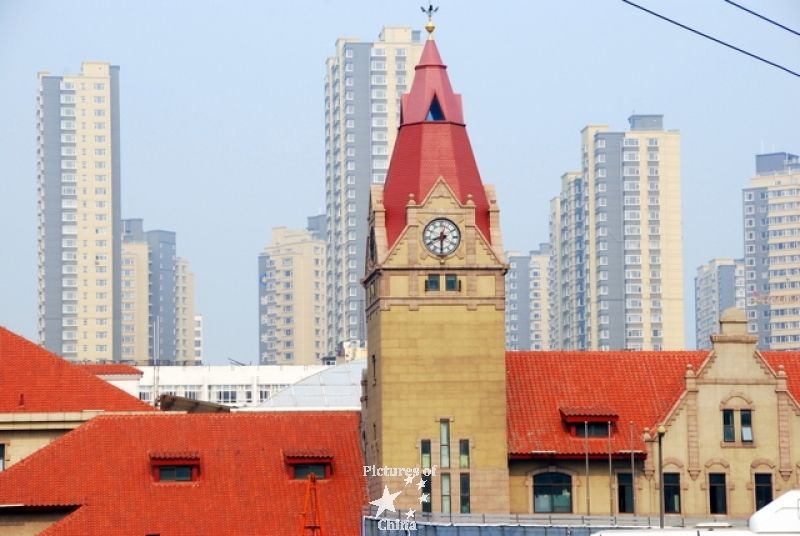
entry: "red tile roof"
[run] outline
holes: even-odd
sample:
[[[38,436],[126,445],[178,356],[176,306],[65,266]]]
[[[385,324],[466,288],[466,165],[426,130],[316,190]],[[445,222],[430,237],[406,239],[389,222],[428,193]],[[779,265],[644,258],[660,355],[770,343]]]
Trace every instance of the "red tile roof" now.
[[[109,363],[105,364],[78,364],[78,365],[91,373],[98,376],[113,375],[135,375],[142,376],[143,372],[139,369],[130,365],[119,363]]]
[[[584,456],[586,440],[581,437],[573,437],[562,413],[563,409],[572,408],[571,417],[583,412],[589,422],[599,417],[617,415],[616,432],[612,434],[612,451],[645,450],[641,432],[646,427],[653,428],[663,420],[684,391],[684,374],[689,363],[698,371],[709,351],[648,352],[628,351],[594,352],[545,352],[506,352],[509,456],[549,452],[562,456]],[[608,454],[608,438],[589,438],[590,454]],[[631,444],[630,425],[633,421],[633,448]]]
[[[780,365],[784,365],[784,370],[787,375],[787,385],[790,392],[796,400],[800,401],[800,351],[762,351],[761,354],[775,373],[778,373]]]
[[[393,246],[406,226],[406,206],[409,201],[409,194],[414,194],[415,203],[419,204],[427,197],[436,181],[442,176],[461,204],[466,205],[470,196],[476,207],[476,223],[486,240],[490,242],[489,204],[463,120],[463,113],[460,95],[454,93],[434,40],[428,40],[425,46],[410,93],[403,96],[401,111],[401,124],[393,152],[384,190],[383,203],[386,210],[386,228],[389,247]],[[426,120],[435,96],[443,113],[444,120]]]
[[[128,411],[158,411],[149,405],[90,373],[85,367],[72,364],[38,345],[0,326],[0,413],[29,412],[42,413],[65,412],[79,412],[85,410]]]
[[[160,414],[129,416],[104,415],[94,419],[0,473],[0,504],[19,504],[31,506],[78,505],[77,510],[43,532],[42,536],[158,534],[174,536],[206,534],[246,535],[257,534],[297,534],[306,491],[306,481],[293,480],[281,451],[327,451],[333,456],[331,479],[318,480],[318,494],[326,536],[349,536],[360,534],[360,515],[367,498],[359,436],[359,413],[353,412],[282,412],[221,414]],[[153,483],[150,453],[183,452],[198,451],[201,478],[195,482]]]

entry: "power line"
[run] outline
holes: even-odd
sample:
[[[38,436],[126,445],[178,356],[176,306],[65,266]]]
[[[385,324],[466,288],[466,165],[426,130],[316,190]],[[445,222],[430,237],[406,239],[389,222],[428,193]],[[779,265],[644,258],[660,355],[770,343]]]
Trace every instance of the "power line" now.
[[[754,54],[716,38],[671,19],[637,4],[629,0],[621,0],[625,3],[639,9],[665,21],[675,25],[710,40],[741,53],[800,78],[800,74],[781,65]]]
[[[800,37],[800,33],[792,29],[773,20],[766,17],[743,6],[736,3],[731,0],[723,0],[726,2],[738,8],[759,18]]]

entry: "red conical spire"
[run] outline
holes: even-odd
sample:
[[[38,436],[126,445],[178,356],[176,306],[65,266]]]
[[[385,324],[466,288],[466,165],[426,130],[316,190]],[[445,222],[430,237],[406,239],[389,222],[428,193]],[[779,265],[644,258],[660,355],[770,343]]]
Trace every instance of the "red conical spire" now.
[[[464,123],[461,96],[453,92],[447,72],[434,40],[428,40],[425,45],[410,93],[403,96],[401,106],[401,124],[396,141],[384,190],[383,204],[385,209],[388,246],[392,247],[406,226],[406,208],[410,194],[414,194],[416,203],[420,203],[427,197],[436,181],[442,176],[461,204],[466,205],[470,195],[476,207],[476,224],[487,241],[491,241],[488,202]]]

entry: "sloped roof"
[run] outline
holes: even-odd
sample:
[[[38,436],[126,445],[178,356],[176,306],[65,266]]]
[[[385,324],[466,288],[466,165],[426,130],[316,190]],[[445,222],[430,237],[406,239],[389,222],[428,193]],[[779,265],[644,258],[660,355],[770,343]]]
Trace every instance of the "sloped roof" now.
[[[119,363],[93,364],[77,364],[82,368],[97,376],[137,375],[142,377],[143,373],[140,369],[130,365]]]
[[[579,413],[591,417],[616,415],[616,433],[612,434],[612,451],[645,450],[641,431],[646,427],[652,428],[663,420],[684,391],[684,376],[687,364],[692,364],[697,371],[710,352],[705,351],[648,352],[636,351],[573,352],[546,351],[542,352],[506,352],[509,456],[555,451],[555,455],[572,456],[585,454],[586,439],[572,436],[561,410],[568,407],[573,417]],[[589,438],[589,454],[608,454],[608,438]],[[630,430],[633,421],[633,446]]]
[[[800,351],[760,351],[761,354],[776,374],[782,364],[787,375],[787,385],[790,392],[796,400],[800,400]]]
[[[205,534],[252,535],[297,533],[306,491],[306,481],[292,479],[283,452],[323,451],[333,456],[331,479],[318,480],[318,496],[326,535],[349,536],[360,533],[360,512],[367,499],[358,429],[360,418],[358,412],[287,412],[229,414],[160,414],[128,416],[103,414],[0,473],[0,504],[52,507],[59,505],[77,505],[77,510],[41,534],[48,536],[87,534],[121,535],[136,534],[158,534],[174,536]],[[151,456],[190,451],[201,467],[199,481],[159,483],[152,481]]]
[[[32,413],[79,412],[85,410],[126,411],[158,411],[153,407],[97,377],[83,366],[72,364],[38,345],[0,326],[0,413],[14,413],[23,412]]]
[[[463,206],[471,199],[476,207],[476,224],[487,241],[491,241],[488,201],[464,123],[461,96],[454,93],[434,40],[427,40],[410,92],[402,98],[400,127],[393,152],[384,190],[383,203],[385,210],[388,247],[392,247],[406,226],[406,206],[412,193],[417,204],[425,199],[438,179],[442,176]],[[427,118],[435,99],[442,117]]]

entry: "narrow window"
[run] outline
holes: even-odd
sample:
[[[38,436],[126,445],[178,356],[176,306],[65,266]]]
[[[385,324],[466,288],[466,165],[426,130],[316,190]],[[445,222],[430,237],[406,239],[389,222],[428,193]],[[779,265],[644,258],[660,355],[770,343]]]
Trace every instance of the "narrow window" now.
[[[751,410],[740,410],[741,438],[742,442],[753,443],[752,420]]]
[[[0,444],[0,471],[3,471],[5,468],[5,444]]]
[[[470,513],[470,473],[460,473],[460,513],[465,514]]]
[[[422,493],[426,496],[426,500],[422,501],[422,512],[428,513],[432,512],[432,502],[431,497],[432,491],[431,476],[423,479],[424,484],[422,489]]]
[[[632,474],[630,473],[617,473],[618,509],[619,513],[633,513],[633,494],[634,492]]]
[[[431,468],[431,440],[421,440],[421,464],[422,468]]]
[[[445,291],[460,291],[459,285],[458,276],[454,274],[445,274]]]
[[[725,442],[735,442],[735,434],[734,419],[733,410],[727,409],[723,409],[723,437]]]
[[[727,514],[726,493],[726,475],[723,473],[709,473],[709,512],[712,514]]]
[[[470,468],[470,463],[469,440],[463,439],[459,441],[459,468]]]
[[[442,513],[451,513],[451,481],[449,473],[441,473],[441,495]]]
[[[426,282],[425,283],[425,291],[440,291],[440,275],[436,274],[429,274]]]
[[[772,475],[767,473],[765,474],[754,474],[755,484],[755,495],[756,509],[759,510],[768,504],[773,501],[772,482]]]
[[[664,489],[665,513],[676,514],[681,512],[680,489],[680,473],[664,473]]]
[[[450,468],[450,423],[447,419],[440,422],[440,464],[442,468]]]

